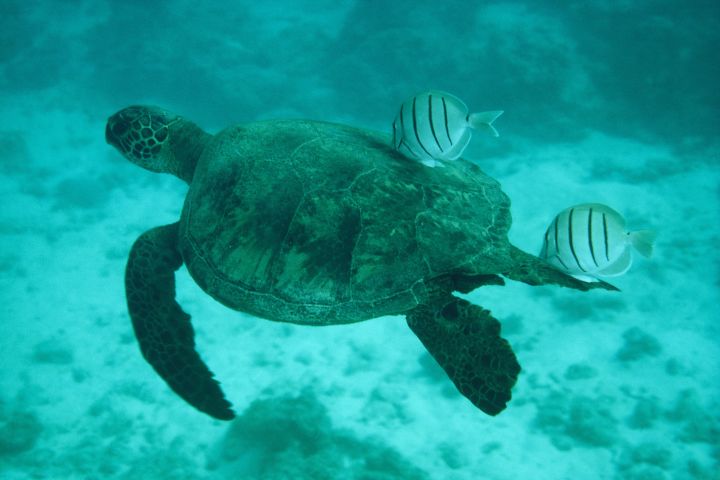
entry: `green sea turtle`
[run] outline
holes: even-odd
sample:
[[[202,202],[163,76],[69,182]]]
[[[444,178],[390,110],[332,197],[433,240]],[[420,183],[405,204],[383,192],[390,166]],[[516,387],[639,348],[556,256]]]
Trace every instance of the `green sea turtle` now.
[[[582,290],[613,287],[603,282],[585,283],[564,274],[543,261],[512,246],[506,236],[511,223],[509,201],[497,182],[463,158],[436,169],[411,162],[394,150],[387,135],[336,124],[305,120],[267,121],[236,125],[211,136],[186,119],[156,107],[130,106],[108,118],[106,140],[132,162],[151,171],[172,173],[190,184],[180,221],[144,232],[130,249],[125,280],[128,308],[142,354],[169,386],[195,408],[219,419],[229,420],[235,416],[219,385],[195,349],[190,317],[175,300],[174,272],[184,263],[195,282],[209,295],[230,308],[275,321],[312,325],[328,325],[356,322],[386,315],[404,314],[410,328],[449,376],[460,392],[485,413],[495,415],[505,408],[521,368],[509,344],[500,335],[500,323],[486,310],[452,294],[470,291],[485,284],[502,285],[504,277],[534,285],[553,283]]]

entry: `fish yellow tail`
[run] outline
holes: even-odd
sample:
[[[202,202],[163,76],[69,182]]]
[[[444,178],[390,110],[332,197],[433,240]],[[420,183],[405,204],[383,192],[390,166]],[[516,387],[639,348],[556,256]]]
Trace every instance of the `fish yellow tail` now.
[[[656,237],[656,232],[649,230],[641,230],[641,231],[630,232],[630,241],[634,248],[642,255],[647,258],[651,257],[653,251],[654,241]]]
[[[504,111],[487,111],[485,112],[481,112],[470,114],[468,117],[468,122],[471,127],[479,131],[485,131],[494,137],[498,137],[499,134],[492,124],[498,117],[504,113]]]

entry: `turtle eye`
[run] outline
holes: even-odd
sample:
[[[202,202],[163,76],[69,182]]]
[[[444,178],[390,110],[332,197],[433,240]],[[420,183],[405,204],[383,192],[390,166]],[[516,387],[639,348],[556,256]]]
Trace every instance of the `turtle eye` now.
[[[112,125],[112,133],[116,136],[121,136],[125,134],[126,133],[128,129],[128,124],[123,121],[118,121]]]
[[[117,115],[110,118],[106,126],[105,137],[107,143],[118,149],[122,154],[127,156],[128,150],[128,135],[129,125],[125,120]]]

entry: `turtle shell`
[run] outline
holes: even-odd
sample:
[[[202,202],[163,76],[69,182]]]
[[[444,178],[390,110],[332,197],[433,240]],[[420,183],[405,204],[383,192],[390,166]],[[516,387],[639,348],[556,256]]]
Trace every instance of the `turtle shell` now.
[[[327,324],[355,322],[384,315],[404,313],[426,300],[432,281],[441,276],[495,274],[509,261],[507,234],[510,224],[509,201],[496,182],[475,165],[461,159],[433,169],[409,160],[392,149],[387,135],[325,122],[295,120],[259,122],[230,127],[212,138],[199,159],[182,213],[179,245],[190,274],[206,292],[229,307],[273,320],[307,324]]]

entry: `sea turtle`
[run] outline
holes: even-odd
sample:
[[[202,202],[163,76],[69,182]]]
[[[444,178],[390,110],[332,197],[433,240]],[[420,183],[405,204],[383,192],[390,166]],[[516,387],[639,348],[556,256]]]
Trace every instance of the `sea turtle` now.
[[[510,202],[497,183],[474,164],[461,159],[433,169],[408,160],[393,149],[388,135],[332,123],[303,120],[265,121],[236,125],[212,135],[180,116],[153,106],[130,106],[108,118],[106,140],[132,162],[151,171],[171,173],[190,184],[180,221],[143,232],[130,250],[125,279],[128,309],[142,354],[169,386],[195,408],[219,419],[230,420],[235,416],[219,385],[195,349],[190,316],[176,303],[174,272],[184,263],[195,282],[209,295],[230,308],[275,321],[312,325],[352,323],[386,315],[405,314],[407,324],[465,397],[484,412],[494,416],[505,408],[521,368],[509,344],[500,335],[500,323],[486,310],[452,294],[470,291],[485,284],[502,285],[504,277],[534,285],[553,283],[582,290],[613,287],[605,282],[584,283],[509,244]]]

